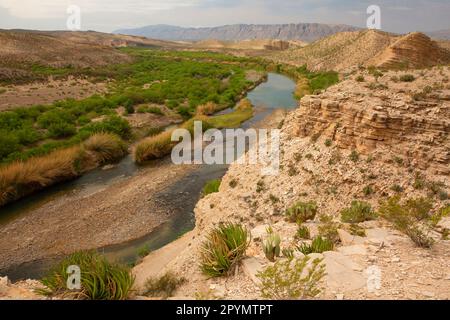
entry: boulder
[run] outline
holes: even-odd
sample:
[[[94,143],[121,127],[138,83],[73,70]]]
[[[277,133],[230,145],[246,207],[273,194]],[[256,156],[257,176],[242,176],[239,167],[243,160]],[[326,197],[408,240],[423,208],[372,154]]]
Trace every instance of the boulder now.
[[[242,260],[242,268],[244,272],[244,273],[257,285],[261,284],[259,279],[256,275],[264,269],[264,265],[260,258],[259,259],[255,257],[249,257]]]
[[[344,246],[365,244],[364,243],[366,239],[362,237],[352,235],[346,231],[342,229],[338,229],[339,239],[340,237],[341,242]]]

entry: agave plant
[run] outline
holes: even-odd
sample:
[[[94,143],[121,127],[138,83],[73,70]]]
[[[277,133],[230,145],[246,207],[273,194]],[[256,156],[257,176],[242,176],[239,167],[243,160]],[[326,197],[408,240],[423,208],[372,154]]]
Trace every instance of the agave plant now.
[[[226,275],[241,259],[244,255],[250,241],[250,235],[247,229],[240,224],[228,223],[224,223],[211,231],[203,244],[201,250],[201,269],[203,273],[211,277],[217,277]]]
[[[267,239],[264,241],[263,246],[263,250],[267,259],[272,262],[275,261],[275,258],[280,256],[280,249],[281,239],[279,235],[274,233],[269,233]]]
[[[334,247],[334,243],[330,240],[320,236],[316,237],[315,237],[310,245],[304,243],[299,246],[298,249],[301,252],[305,255],[307,255],[313,253],[322,253],[328,251],[332,251]]]

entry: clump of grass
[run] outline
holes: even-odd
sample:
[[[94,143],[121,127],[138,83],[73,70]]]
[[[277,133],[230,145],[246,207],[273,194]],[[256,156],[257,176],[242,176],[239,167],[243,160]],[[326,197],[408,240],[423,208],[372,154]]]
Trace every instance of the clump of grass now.
[[[135,159],[137,163],[143,163],[153,159],[157,159],[169,154],[173,148],[174,144],[171,140],[172,135],[173,131],[172,130],[168,131],[165,131],[156,135],[147,138],[140,142],[137,146],[135,150]]]
[[[151,253],[151,249],[146,245],[144,246],[140,248],[139,248],[137,253],[140,258],[143,258],[147,256]]]
[[[269,199],[273,205],[274,205],[279,202],[280,202],[280,199],[276,196],[272,194],[270,194]]]
[[[48,296],[57,296],[68,297],[78,299],[107,300],[125,300],[129,296],[134,282],[134,278],[131,274],[129,268],[115,264],[109,263],[105,258],[94,252],[78,252],[65,259],[49,273],[49,275],[40,281],[46,288],[37,290],[37,293]],[[68,266],[78,266],[81,271],[81,290],[70,291],[67,287],[67,282],[69,278]]]
[[[265,184],[263,180],[259,180],[257,183],[256,192],[259,193],[263,192],[265,189]]]
[[[350,207],[342,210],[341,215],[341,221],[345,223],[358,223],[362,222],[376,219],[377,215],[376,214],[369,203],[356,200],[352,202]]]
[[[332,251],[334,248],[334,242],[326,238],[322,238],[321,236],[318,236],[313,239],[311,244],[307,244],[305,243],[301,244],[298,248],[299,251],[305,255],[307,255],[313,253],[322,253],[328,251]]]
[[[350,155],[349,157],[351,161],[356,162],[360,161],[359,160],[359,155],[357,151],[355,150],[353,150]]]
[[[311,235],[310,236],[310,231],[308,227],[300,225],[297,230],[296,234],[296,238],[298,239],[302,239],[306,240],[310,239]]]
[[[0,167],[0,206],[42,189],[53,184],[78,177],[82,168],[84,158],[85,154],[79,146],[58,150],[44,156],[32,158],[24,162],[18,162]]]
[[[366,233],[365,229],[359,226],[359,225],[355,223],[350,225],[349,230],[350,234],[355,236],[366,237]]]
[[[397,184],[394,184],[391,188],[391,190],[397,193],[402,193],[404,190],[405,189],[401,186]]]
[[[289,259],[277,262],[272,266],[267,267],[264,271],[258,273],[257,276],[261,282],[261,292],[263,298],[280,300],[299,299],[313,298],[320,294],[321,290],[319,286],[320,282],[325,274],[325,267],[320,259],[316,259],[311,262],[309,256],[302,259]]]
[[[431,208],[431,203],[426,199],[421,198],[417,199],[410,199],[403,203],[401,203],[399,195],[389,199],[381,204],[379,211],[381,216],[390,222],[400,231],[408,235],[415,244],[421,247],[430,248],[434,242],[432,238],[428,237],[425,233],[422,228],[419,227],[419,222],[429,217],[429,211]]]
[[[413,75],[409,74],[406,74],[401,76],[400,76],[399,80],[402,82],[412,82],[416,79],[415,78]]]
[[[327,147],[331,147],[332,145],[332,140],[330,139],[326,139],[324,143],[325,146]]]
[[[218,105],[213,102],[208,102],[208,103],[201,105],[198,106],[196,111],[197,113],[197,115],[211,115],[215,113],[218,109]]]
[[[202,244],[200,257],[201,263],[201,269],[204,274],[210,277],[218,277],[227,275],[232,269],[242,258],[249,244],[250,238],[248,230],[240,224],[228,223],[224,223],[211,230],[206,239]]]
[[[374,193],[374,191],[372,187],[373,186],[368,185],[364,187],[363,190],[363,194],[367,197],[368,197]]]
[[[176,290],[187,281],[184,277],[179,278],[172,272],[166,272],[163,276],[159,277],[154,277],[147,279],[144,286],[144,290],[143,295],[151,297],[161,297],[165,299],[171,297]]]
[[[217,179],[207,182],[202,191],[202,195],[205,196],[209,195],[210,194],[219,192],[219,189],[221,184],[221,180]]]
[[[364,82],[365,80],[364,76],[360,75],[354,79],[358,82]]]
[[[298,202],[286,211],[286,215],[289,221],[292,222],[302,223],[314,219],[317,213],[318,209],[317,203],[313,201],[308,201],[310,202]]]
[[[98,162],[102,164],[105,163],[114,161],[121,158],[126,154],[127,150],[126,145],[117,135],[106,133],[100,133],[92,135],[82,144],[87,151],[94,152]]]
[[[319,218],[320,224],[318,228],[319,235],[333,242],[334,243],[339,243],[340,239],[338,233],[339,223],[334,221],[332,216],[330,215],[322,214]]]

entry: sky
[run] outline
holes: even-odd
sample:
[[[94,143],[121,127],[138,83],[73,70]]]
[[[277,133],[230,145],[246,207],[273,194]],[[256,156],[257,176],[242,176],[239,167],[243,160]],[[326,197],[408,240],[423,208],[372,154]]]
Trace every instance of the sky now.
[[[249,24],[269,24],[309,22],[343,24],[365,27],[368,16],[366,10],[371,5],[378,5],[381,10],[381,29],[387,31],[401,33],[416,31],[432,31],[450,28],[450,0],[289,0],[0,0],[0,29],[13,29],[64,30],[69,16],[66,9],[71,5],[78,5],[81,10],[81,29],[111,32],[118,29],[139,27],[148,25],[161,24],[196,27],[244,23]]]

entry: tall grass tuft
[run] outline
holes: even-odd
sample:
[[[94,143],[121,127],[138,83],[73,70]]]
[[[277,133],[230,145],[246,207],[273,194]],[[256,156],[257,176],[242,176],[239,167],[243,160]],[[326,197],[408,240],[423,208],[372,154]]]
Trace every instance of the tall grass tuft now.
[[[204,274],[210,277],[218,277],[227,275],[232,269],[242,258],[249,244],[250,239],[250,235],[247,229],[240,224],[228,223],[223,223],[211,231],[202,245],[201,252],[201,269]]]
[[[58,150],[48,155],[40,157],[32,158],[24,162],[18,162],[0,167],[0,206],[36,191],[62,181],[72,179],[79,176],[81,164],[83,159],[84,153],[81,147],[76,146],[66,149]]]
[[[127,150],[126,144],[116,135],[107,133],[100,133],[92,136],[86,140],[83,144],[84,148],[88,151],[94,152],[97,160],[101,164],[114,161],[121,158],[126,154]]]
[[[48,296],[59,296],[76,299],[105,300],[125,300],[129,295],[134,282],[134,278],[127,267],[109,263],[105,258],[94,252],[79,252],[73,254],[64,260],[50,272],[48,276],[43,278],[40,282],[47,288],[37,290],[37,293]],[[81,290],[69,290],[67,287],[67,282],[70,275],[67,273],[68,267],[74,265],[79,267],[81,271]]]

